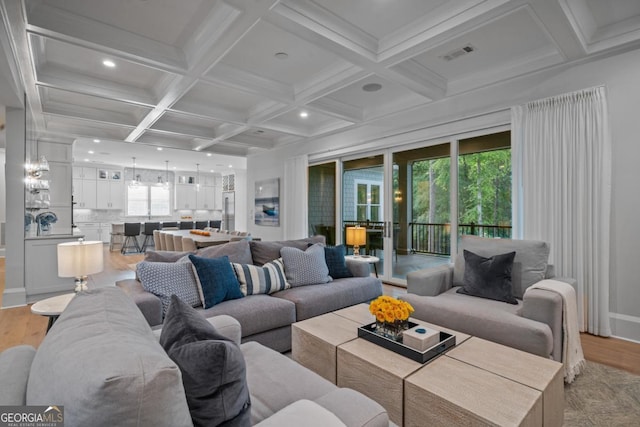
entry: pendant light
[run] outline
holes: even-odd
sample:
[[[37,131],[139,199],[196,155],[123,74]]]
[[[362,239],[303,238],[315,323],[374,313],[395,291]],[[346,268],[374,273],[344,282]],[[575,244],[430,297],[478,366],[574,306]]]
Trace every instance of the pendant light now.
[[[198,191],[200,190],[199,173],[199,163],[196,164],[197,169],[196,180],[196,191]]]
[[[133,167],[132,171],[133,171],[132,179],[130,185],[131,186],[137,186],[138,184],[136,173],[136,157],[132,157],[133,163]]]
[[[168,181],[169,171],[168,165],[169,161],[167,160],[165,161],[166,165],[165,176],[165,182],[164,184],[168,189],[169,185],[169,179]]]

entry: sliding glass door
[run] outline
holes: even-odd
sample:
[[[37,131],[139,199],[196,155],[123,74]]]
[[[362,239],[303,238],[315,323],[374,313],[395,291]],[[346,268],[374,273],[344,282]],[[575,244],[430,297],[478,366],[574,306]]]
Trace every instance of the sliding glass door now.
[[[488,237],[511,237],[511,164],[509,131],[494,134],[449,141],[421,146],[415,143],[412,148],[382,150],[359,157],[342,159],[309,167],[309,214],[310,234],[321,234],[326,236],[328,244],[347,244],[345,228],[358,225],[366,229],[366,236],[360,246],[361,255],[379,258],[375,263],[378,276],[386,282],[405,285],[407,274],[413,271],[451,263],[451,252],[456,250],[458,237],[463,234],[473,234]],[[348,244],[348,253],[353,253],[353,244]]]

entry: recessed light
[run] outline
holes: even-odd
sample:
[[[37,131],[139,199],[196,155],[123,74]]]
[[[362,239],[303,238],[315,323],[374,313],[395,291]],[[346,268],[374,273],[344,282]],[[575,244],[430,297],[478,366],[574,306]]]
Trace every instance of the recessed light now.
[[[173,170],[176,170],[178,168],[175,166],[174,165]]]
[[[302,118],[307,118],[308,116],[308,112],[304,111],[300,112],[299,116]]]
[[[234,167],[230,164],[227,166],[230,168]]]
[[[99,139],[94,139],[93,142],[95,143],[99,143],[102,141]]]
[[[382,85],[378,83],[369,83],[362,86],[362,90],[366,92],[374,92],[379,91],[382,87]]]
[[[109,68],[114,68],[116,65],[114,61],[107,59],[106,59],[102,61],[103,65]]]
[[[211,169],[210,172],[213,173],[215,172],[214,169]]]
[[[90,159],[86,158],[85,157],[84,162],[89,162],[89,160]]]
[[[161,147],[157,147],[157,151],[161,151],[164,149]]]
[[[207,153],[207,157],[211,157],[212,155],[212,153]]]
[[[273,55],[278,59],[283,60],[284,60],[288,58],[288,54],[285,52],[278,52]]]
[[[89,150],[88,153],[89,154],[94,154],[94,151],[93,150]]]

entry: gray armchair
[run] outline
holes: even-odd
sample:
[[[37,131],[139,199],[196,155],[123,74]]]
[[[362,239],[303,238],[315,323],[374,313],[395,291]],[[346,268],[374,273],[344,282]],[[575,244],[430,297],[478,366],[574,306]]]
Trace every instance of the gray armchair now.
[[[411,303],[415,310],[413,317],[422,320],[545,357],[549,357],[557,361],[562,361],[562,298],[554,292],[540,289],[532,289],[525,294],[525,290],[538,281],[551,278],[569,283],[576,289],[576,280],[554,277],[553,266],[547,264],[549,247],[546,242],[503,239],[490,239],[473,236],[462,236],[458,254],[451,265],[411,272],[407,276],[408,293],[400,298]],[[458,293],[457,289],[463,285],[465,262],[462,253],[464,249],[485,257],[516,251],[512,272],[512,291],[517,300],[517,305]]]

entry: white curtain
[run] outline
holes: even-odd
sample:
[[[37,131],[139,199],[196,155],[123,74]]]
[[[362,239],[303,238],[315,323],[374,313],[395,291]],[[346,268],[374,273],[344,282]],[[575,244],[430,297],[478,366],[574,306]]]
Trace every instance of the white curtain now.
[[[574,277],[578,283],[577,292],[580,330],[607,337],[611,334],[609,320],[609,272],[611,176],[611,141],[608,123],[608,111],[604,86],[532,102],[512,108],[512,145],[514,185],[514,237],[548,241],[551,247],[550,262],[555,265],[556,277]]]
[[[284,215],[283,217],[284,239],[294,239],[303,238],[308,236],[308,205],[307,201],[308,185],[308,159],[306,155],[302,155],[286,159],[284,166],[284,181],[283,185],[284,191]]]

